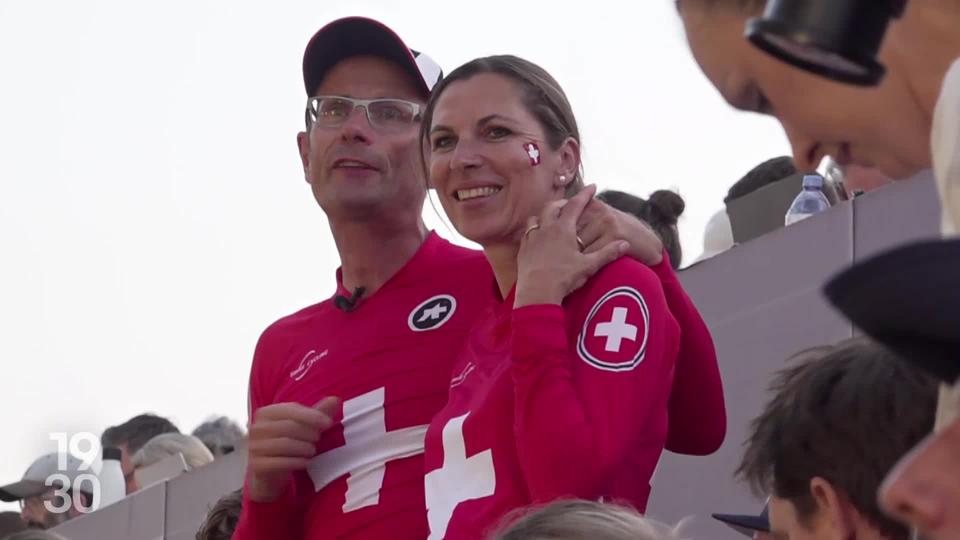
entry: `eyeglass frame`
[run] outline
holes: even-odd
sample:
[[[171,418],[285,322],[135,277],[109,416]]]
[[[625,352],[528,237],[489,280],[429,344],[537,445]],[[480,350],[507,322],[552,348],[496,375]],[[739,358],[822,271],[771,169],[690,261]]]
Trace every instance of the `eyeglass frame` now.
[[[363,108],[368,124],[375,129],[378,129],[371,119],[369,105],[378,102],[396,102],[411,106],[413,109],[412,121],[408,125],[412,125],[421,120],[425,107],[418,103],[407,100],[396,98],[356,99],[343,96],[333,95],[320,95],[308,97],[305,109],[305,118],[306,130],[309,132],[317,122],[311,120],[311,103],[315,101],[319,104],[322,99],[338,99],[350,102],[353,106],[349,115],[344,118],[343,123],[346,122],[357,108]],[[335,126],[324,126],[327,127],[339,127],[342,123]]]
[[[22,498],[18,500],[19,506],[21,513],[32,501],[36,501],[33,506],[39,506],[44,507],[44,503],[53,501],[58,498],[63,498],[63,496],[57,494],[57,486],[49,486],[46,490],[38,494]],[[72,495],[72,489],[69,489],[64,491],[68,497]]]

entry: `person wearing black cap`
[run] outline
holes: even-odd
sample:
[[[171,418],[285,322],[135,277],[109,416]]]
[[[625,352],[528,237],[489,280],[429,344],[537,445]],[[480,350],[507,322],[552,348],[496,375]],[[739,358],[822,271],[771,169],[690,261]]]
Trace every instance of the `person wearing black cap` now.
[[[878,56],[887,69],[884,78],[870,88],[832,81],[780,61],[743,37],[748,19],[790,4],[798,12],[793,15],[819,16],[825,26],[842,19],[852,25],[849,30],[840,29],[841,37],[853,42],[868,30],[860,26],[893,2],[879,1],[799,0],[760,0],[682,0],[677,2],[693,55],[703,71],[729,104],[739,109],[775,116],[781,123],[791,144],[798,169],[815,170],[825,155],[833,156],[840,165],[855,164],[877,167],[888,176],[901,179],[932,166],[940,189],[944,212],[944,233],[957,232],[960,225],[960,31],[960,3],[950,0],[910,0],[903,15],[890,24]],[[811,36],[813,29],[802,35]]]
[[[409,49],[393,31],[375,20],[349,16],[321,28],[308,43],[303,59],[306,129],[296,136],[305,179],[328,221],[341,260],[335,295],[272,323],[261,335],[254,354],[249,387],[250,422],[243,507],[234,540],[282,538],[422,539],[428,534],[424,496],[423,438],[427,425],[446,400],[452,364],[472,322],[493,297],[493,289],[475,285],[488,282],[491,271],[482,253],[454,246],[426,228],[421,215],[427,188],[419,146],[419,118],[442,70],[426,55]],[[633,218],[622,217],[598,203],[590,205],[593,220],[621,219],[623,239],[607,233],[596,237],[599,244],[625,239],[631,242],[630,254],[644,262],[643,256],[660,258],[662,246],[653,233]]]
[[[879,494],[882,507],[890,514],[920,530],[925,539],[960,539],[960,407],[958,381],[960,377],[960,239],[921,242],[895,249],[868,259],[842,272],[828,282],[825,288],[826,297],[863,332],[883,344],[903,359],[926,371],[953,389],[938,412],[943,420],[939,431],[929,435],[904,457],[887,476]]]
[[[762,511],[759,515],[717,514],[712,514],[713,518],[724,523],[740,533],[754,540],[772,540],[768,515],[768,506],[766,503]]]
[[[90,480],[92,476],[81,460],[70,454],[49,453],[38,458],[28,467],[21,480],[0,487],[0,501],[8,502],[19,501],[21,509],[21,518],[30,527],[46,529],[58,525],[82,514],[85,509],[90,509],[93,502]],[[77,485],[87,490],[76,489]]]

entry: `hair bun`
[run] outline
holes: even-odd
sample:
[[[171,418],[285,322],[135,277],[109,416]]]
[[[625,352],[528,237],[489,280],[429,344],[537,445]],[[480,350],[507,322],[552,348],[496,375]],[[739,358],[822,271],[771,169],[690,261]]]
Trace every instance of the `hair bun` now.
[[[661,221],[669,225],[676,225],[685,208],[685,201],[676,193],[669,190],[657,190],[651,194],[648,200],[652,213]]]

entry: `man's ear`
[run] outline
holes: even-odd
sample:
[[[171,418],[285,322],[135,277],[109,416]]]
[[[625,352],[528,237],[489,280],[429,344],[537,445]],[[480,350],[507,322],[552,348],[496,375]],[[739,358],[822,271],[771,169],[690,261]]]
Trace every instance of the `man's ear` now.
[[[856,528],[856,518],[858,513],[849,501],[846,495],[838,490],[827,480],[821,477],[813,477],[810,481],[810,493],[817,505],[818,519],[822,519],[828,528],[830,537],[839,540],[844,540],[851,538]]]
[[[79,506],[85,509],[90,509],[92,502],[92,496],[82,491],[72,492],[73,499],[68,511],[69,518],[77,517],[84,514],[77,508]],[[79,501],[75,500],[79,497]]]
[[[430,166],[430,160],[431,152],[428,140],[423,140],[419,146],[420,152],[420,161],[414,166],[421,169],[427,191],[434,189],[431,181],[429,168]]]
[[[297,135],[297,141],[298,149],[302,164],[305,180],[309,183],[308,169],[309,167],[309,132],[299,132]]]

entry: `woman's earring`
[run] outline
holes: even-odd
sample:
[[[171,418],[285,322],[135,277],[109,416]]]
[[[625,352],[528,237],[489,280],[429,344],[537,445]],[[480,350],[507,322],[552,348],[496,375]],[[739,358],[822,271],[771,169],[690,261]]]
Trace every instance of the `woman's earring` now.
[[[559,181],[561,185],[565,185],[567,183],[567,179],[565,175],[560,175],[559,177]]]

